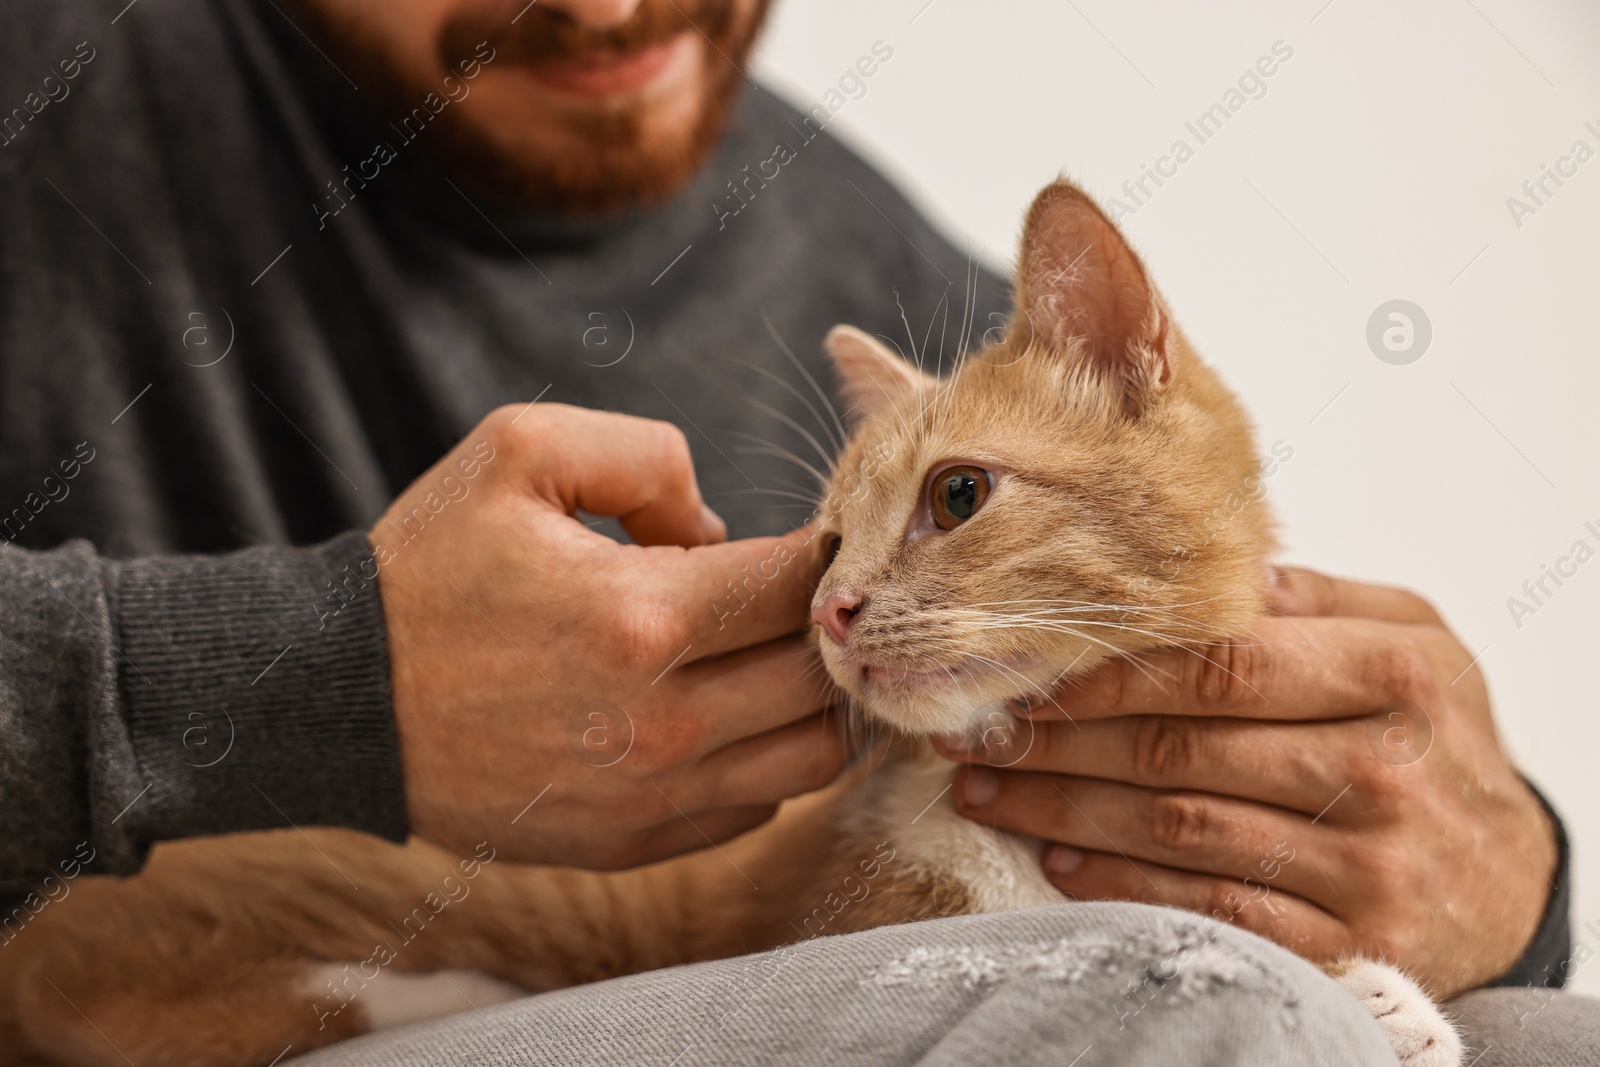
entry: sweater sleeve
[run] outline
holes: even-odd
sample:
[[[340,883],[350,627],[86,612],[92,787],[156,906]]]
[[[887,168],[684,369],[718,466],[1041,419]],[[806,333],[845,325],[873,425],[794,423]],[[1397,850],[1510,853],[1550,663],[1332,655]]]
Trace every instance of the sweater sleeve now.
[[[1521,957],[1506,973],[1487,984],[1491,987],[1520,986],[1562,988],[1571,976],[1572,943],[1570,919],[1570,846],[1564,824],[1550,803],[1530,782],[1529,786],[1550,817],[1556,837],[1558,856],[1554,877],[1540,924]]]
[[[0,820],[0,897],[17,895],[49,873],[130,874],[138,869],[153,842],[180,837],[283,826],[339,825],[401,840],[406,832],[404,791],[390,697],[386,634],[370,544],[355,531],[310,548],[266,546],[215,556],[164,556],[121,562],[107,561],[81,540],[44,552],[0,548]]]

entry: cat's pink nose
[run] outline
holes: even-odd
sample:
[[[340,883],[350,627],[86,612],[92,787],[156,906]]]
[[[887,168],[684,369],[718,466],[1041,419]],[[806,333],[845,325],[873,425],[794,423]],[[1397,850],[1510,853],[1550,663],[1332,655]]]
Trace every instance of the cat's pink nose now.
[[[862,608],[863,601],[861,597],[846,593],[834,593],[819,602],[813,602],[812,618],[826,630],[839,645],[845,645],[848,640],[848,632],[852,621]]]

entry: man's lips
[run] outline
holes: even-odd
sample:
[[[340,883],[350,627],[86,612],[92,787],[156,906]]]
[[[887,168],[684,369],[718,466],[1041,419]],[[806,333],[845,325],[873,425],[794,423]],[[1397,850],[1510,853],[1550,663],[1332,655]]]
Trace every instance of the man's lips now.
[[[579,58],[543,61],[526,65],[523,69],[535,80],[546,87],[567,94],[591,98],[602,98],[635,91],[647,85],[665,70],[679,50],[689,42],[686,31],[670,40],[632,52],[597,52]]]

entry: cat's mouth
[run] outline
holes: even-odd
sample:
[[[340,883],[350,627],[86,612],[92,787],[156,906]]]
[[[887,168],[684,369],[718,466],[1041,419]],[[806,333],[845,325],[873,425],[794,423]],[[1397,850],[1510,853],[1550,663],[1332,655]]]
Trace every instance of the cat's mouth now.
[[[866,689],[896,692],[957,689],[979,682],[991,682],[998,678],[1007,677],[1018,683],[1026,682],[1029,672],[1040,663],[1035,658],[1004,661],[967,656],[948,664],[906,666],[890,662],[875,662],[847,654],[846,662],[857,682]]]

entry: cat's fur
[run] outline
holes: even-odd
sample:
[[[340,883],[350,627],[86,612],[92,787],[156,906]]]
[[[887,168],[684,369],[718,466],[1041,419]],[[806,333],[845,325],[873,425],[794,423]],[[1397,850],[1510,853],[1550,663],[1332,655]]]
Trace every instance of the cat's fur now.
[[[976,735],[1010,718],[1006,708],[1112,656],[1135,657],[1159,646],[1193,646],[1199,671],[1218,669],[1199,646],[1245,633],[1264,608],[1260,585],[1273,545],[1268,514],[1253,492],[1257,453],[1238,402],[1190,349],[1131,249],[1085,195],[1062,182],[1043,191],[1029,214],[1017,273],[1017,308],[1005,338],[967,359],[950,379],[930,378],[861,332],[840,327],[828,338],[854,427],[836,467],[816,543],[836,552],[815,599],[858,603],[845,641],[817,630],[824,663],[855,707],[888,735],[829,790],[787,803],[774,823],[714,850],[619,875],[516,866],[495,860],[490,845],[465,862],[418,841],[401,849],[358,834],[328,830],[278,832],[162,844],[142,874],[124,881],[84,878],[0,950],[0,1063],[258,1065],[378,1027],[597,979],[923,917],[1014,908],[1061,901],[1039,867],[1040,846],[957,816],[948,794],[952,768],[924,740],[934,733]],[[1458,1065],[1461,1042],[1435,1006],[1397,970],[1369,960],[1330,962],[1327,970],[1370,1008],[1407,1066]],[[957,459],[997,473],[992,496],[969,521],[946,533],[928,529],[923,516],[930,472]]]

